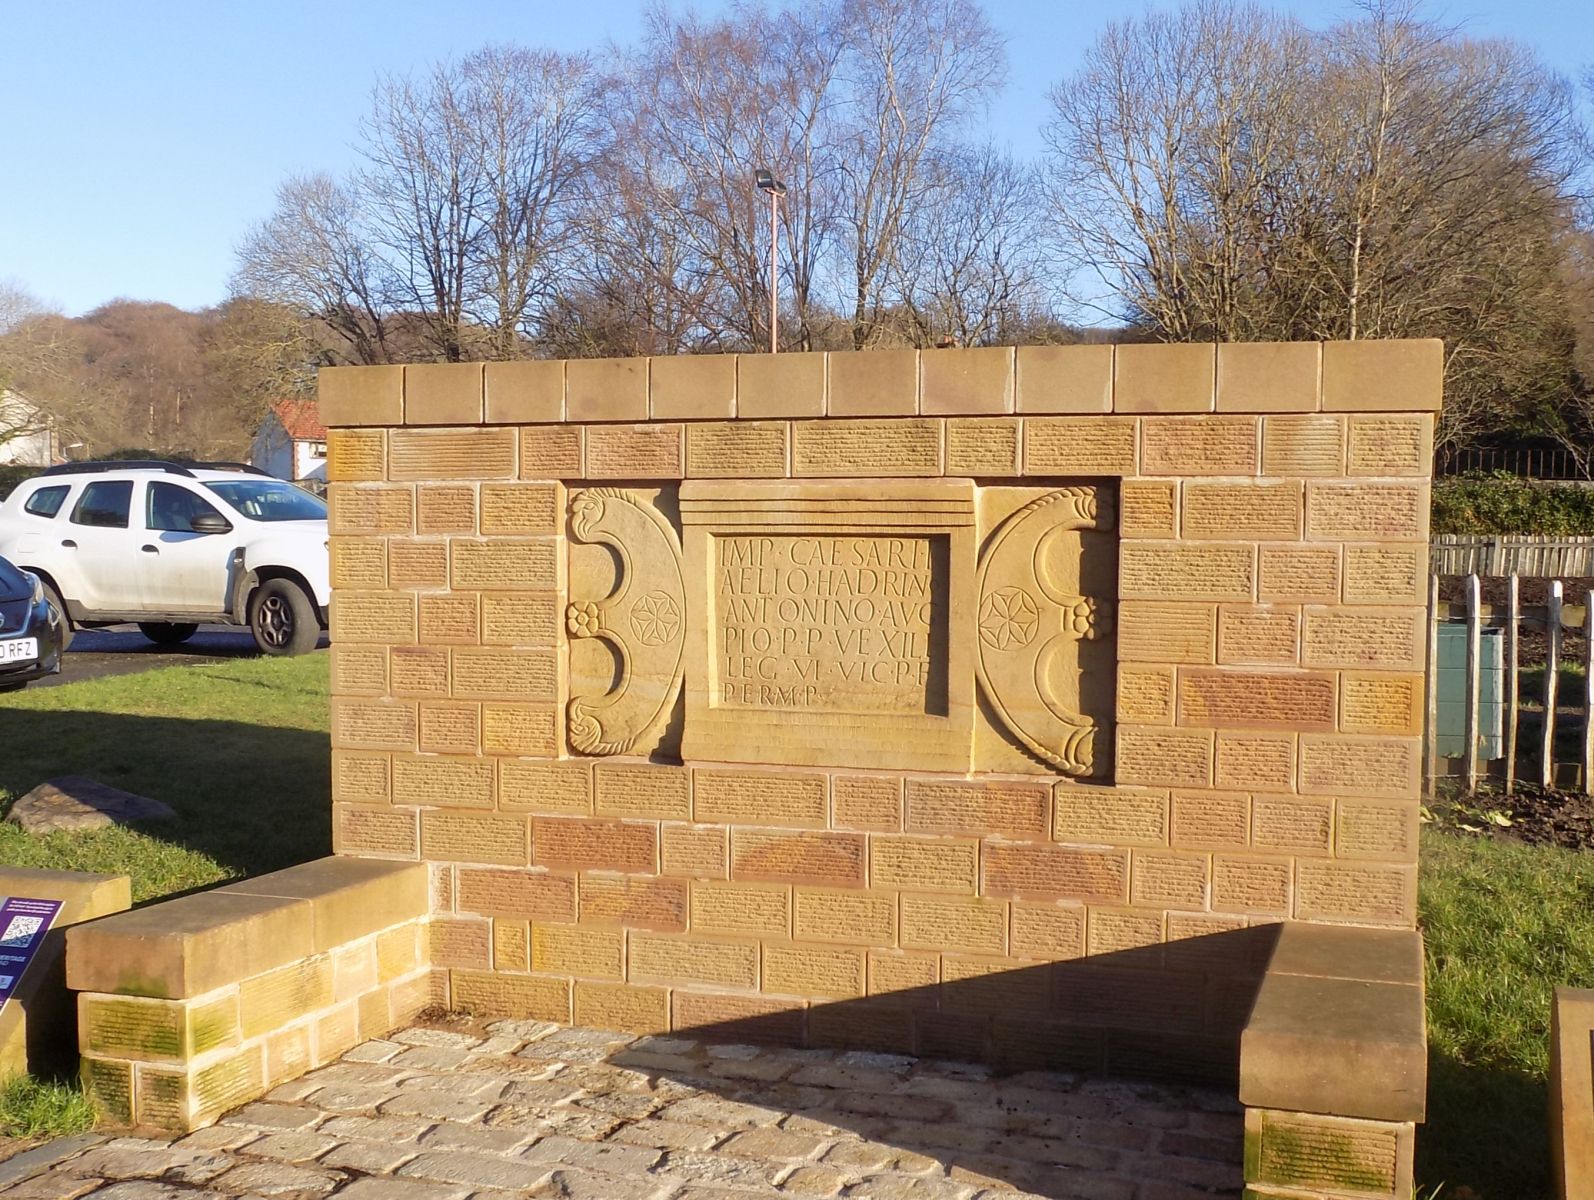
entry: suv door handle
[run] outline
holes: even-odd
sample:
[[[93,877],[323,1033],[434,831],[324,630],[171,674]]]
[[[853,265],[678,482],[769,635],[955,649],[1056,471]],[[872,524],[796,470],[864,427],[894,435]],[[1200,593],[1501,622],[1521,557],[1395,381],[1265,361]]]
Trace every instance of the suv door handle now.
[[[146,544],[141,547],[142,551],[147,553],[156,554],[159,552],[157,546],[150,544]]]
[[[77,547],[75,540],[69,539],[63,539],[61,545],[66,548],[76,549]]]

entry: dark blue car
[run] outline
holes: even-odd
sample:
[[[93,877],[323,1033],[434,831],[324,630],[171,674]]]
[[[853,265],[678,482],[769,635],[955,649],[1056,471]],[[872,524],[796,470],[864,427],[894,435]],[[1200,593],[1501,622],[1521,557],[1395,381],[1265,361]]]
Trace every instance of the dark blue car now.
[[[38,678],[60,672],[65,627],[62,616],[54,607],[39,579],[31,573],[20,570],[5,558],[0,557],[0,692],[13,691]]]

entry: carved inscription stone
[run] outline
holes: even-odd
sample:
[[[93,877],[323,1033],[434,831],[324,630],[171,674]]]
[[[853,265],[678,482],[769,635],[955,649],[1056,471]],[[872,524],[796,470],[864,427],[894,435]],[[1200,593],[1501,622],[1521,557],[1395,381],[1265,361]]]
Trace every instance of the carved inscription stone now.
[[[916,766],[968,770],[972,724],[972,666],[964,627],[973,572],[973,487],[967,480],[887,487],[855,484],[685,484],[681,490],[689,614],[688,710],[683,745],[688,758],[846,766]]]

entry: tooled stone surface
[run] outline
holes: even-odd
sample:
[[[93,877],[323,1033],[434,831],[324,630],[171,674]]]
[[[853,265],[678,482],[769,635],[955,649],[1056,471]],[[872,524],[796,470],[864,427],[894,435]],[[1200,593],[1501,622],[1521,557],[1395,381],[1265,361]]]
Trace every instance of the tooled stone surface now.
[[[632,749],[666,719],[682,686],[685,597],[677,533],[655,508],[620,488],[594,488],[575,492],[570,501],[571,529],[576,541],[608,545],[619,561],[618,582],[612,594],[602,599],[572,599],[566,610],[566,627],[573,638],[600,638],[611,646],[621,664],[613,687],[601,695],[573,695],[567,709],[570,746],[579,752],[595,755],[620,754]]]
[[[996,530],[984,552],[978,569],[977,672],[983,693],[1006,728],[1038,759],[1070,775],[1095,774],[1100,726],[1071,707],[1065,688],[1078,675],[1077,644],[1081,639],[1096,639],[1112,632],[1112,610],[1109,604],[1079,593],[1079,530],[1111,530],[1114,520],[1111,504],[1103,501],[1094,487],[1070,487],[1051,492],[1020,508]]]

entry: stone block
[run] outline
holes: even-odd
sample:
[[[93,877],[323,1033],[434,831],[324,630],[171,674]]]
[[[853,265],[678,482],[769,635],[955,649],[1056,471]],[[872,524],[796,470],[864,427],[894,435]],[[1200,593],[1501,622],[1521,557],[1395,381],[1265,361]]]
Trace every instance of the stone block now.
[[[1258,417],[1209,415],[1205,416],[1161,416],[1146,419],[1142,425],[1141,471],[1147,475],[1248,476],[1258,473]]]
[[[735,415],[737,376],[737,356],[728,354],[655,356],[649,359],[649,416],[654,420],[729,418]]]
[[[1303,860],[1298,864],[1294,916],[1301,921],[1345,921],[1358,924],[1413,925],[1416,913],[1416,876],[1414,867],[1405,865]]]
[[[441,697],[449,694],[449,655],[447,649],[416,646],[398,646],[392,648],[389,655],[389,667],[393,693],[398,697]]]
[[[1171,844],[1179,849],[1245,847],[1249,842],[1250,818],[1250,797],[1240,793],[1173,792],[1171,799]]]
[[[314,945],[312,904],[302,899],[213,891],[188,895],[70,928],[67,932],[67,985],[71,990],[170,999],[188,999],[236,982],[245,976],[308,956]]]
[[[1335,727],[1337,712],[1336,677],[1328,672],[1282,672],[1211,670],[1184,668],[1179,673],[1178,725],[1222,728],[1332,731]]]
[[[861,949],[766,944],[763,954],[762,990],[769,993],[820,999],[843,1000],[863,996],[866,990],[865,952]]]
[[[1425,662],[1424,610],[1417,608],[1325,608],[1307,607],[1304,612],[1303,661],[1307,667],[1369,668],[1413,672],[1422,670]]]
[[[982,846],[983,895],[1021,899],[1063,899],[1126,903],[1128,898],[1129,871],[1128,850],[1089,849],[1050,844],[989,841]]]
[[[1086,909],[1079,904],[1057,903],[1046,904],[1012,901],[1010,918],[1010,949],[1015,956],[1046,961],[1060,961],[1081,957],[1085,952]]]
[[[1246,1171],[1248,1184],[1245,1197],[1266,1200],[1310,1200],[1322,1196],[1404,1197],[1412,1194],[1414,1128],[1411,1122],[1372,1122],[1302,1113],[1248,1109],[1246,1115]]]
[[[1433,439],[1434,417],[1428,414],[1354,415],[1348,418],[1349,432],[1347,460],[1347,473],[1354,476],[1428,476],[1433,468]]]
[[[379,429],[333,429],[328,431],[326,472],[329,482],[348,482],[355,483],[378,482],[385,478],[387,459],[387,433]]]
[[[1429,504],[1427,484],[1423,483],[1383,483],[1363,482],[1344,484],[1311,482],[1307,486],[1306,532],[1309,539],[1351,540],[1427,541]]]
[[[1246,731],[1218,731],[1216,738],[1213,784],[1219,788],[1236,790],[1291,791],[1295,789],[1297,735],[1293,733],[1266,733]]]
[[[490,644],[511,644],[524,647],[557,647],[560,639],[559,602],[557,596],[520,593],[485,593],[481,599],[481,641]],[[424,622],[425,597],[422,601]]]
[[[1137,421],[1129,417],[1070,416],[1066,417],[1025,417],[1024,424],[1023,473],[1027,475],[1092,475],[1113,476],[1137,474]]]
[[[897,941],[897,900],[888,893],[796,888],[792,934],[803,941],[838,942],[859,946],[894,946]]]
[[[1424,720],[1424,701],[1423,676],[1416,674],[1400,674],[1385,672],[1346,672],[1341,675],[1340,730],[1353,733],[1417,735],[1422,732]]]
[[[1019,346],[1016,352],[1016,411],[1027,414],[1066,413],[1106,413],[1112,410],[1114,346],[1105,344],[1059,346]]]
[[[661,868],[664,874],[692,878],[726,878],[729,872],[729,846],[727,829],[721,826],[698,826],[663,823],[661,827]]]
[[[1208,905],[1210,881],[1210,860],[1208,856],[1136,850],[1131,853],[1131,903],[1153,908],[1204,909]],[[1161,941],[1160,935],[1154,941]]]
[[[1014,412],[1015,376],[1015,350],[1011,347],[928,349],[919,354],[921,385],[920,411],[927,415],[996,414]]]
[[[330,576],[333,587],[339,589],[360,589],[381,590],[387,586],[387,544],[386,539],[340,536],[329,539]]]
[[[685,932],[688,926],[689,895],[688,886],[683,880],[636,876],[596,874],[588,872],[581,877],[579,887],[580,923],[638,928],[662,932]]]
[[[413,703],[365,702],[350,700],[334,700],[332,704],[332,740],[336,749],[388,749],[409,750],[415,748],[417,735],[416,709]]]
[[[455,533],[474,534],[477,530],[477,488],[472,485],[421,485],[416,488],[416,531],[421,534],[446,534]]]
[[[563,510],[562,487],[541,483],[487,483],[480,487],[480,533],[485,536],[544,536],[558,534]]]
[[[686,476],[690,478],[780,478],[789,474],[790,434],[789,424],[779,421],[739,421],[732,422],[696,422],[686,426]]]
[[[1184,486],[1181,530],[1185,538],[1299,540],[1302,530],[1302,489],[1300,483],[1214,483],[1192,482]]]
[[[658,829],[657,824],[623,821],[539,816],[533,819],[532,860],[538,866],[579,868],[657,873]]]
[[[334,856],[219,887],[213,893],[301,900],[310,902],[313,950],[320,953],[401,922],[425,918],[429,909],[426,868],[417,864]]]
[[[472,428],[398,429],[389,434],[388,479],[400,482],[456,480],[514,479],[517,473],[517,441],[514,429],[498,427],[476,427]]]
[[[731,941],[633,932],[629,939],[628,981],[666,984],[674,986],[695,983],[757,990],[759,978],[759,948],[756,942]]]
[[[413,859],[419,856],[419,829],[416,811],[338,803],[334,805],[333,822],[333,849],[338,854],[383,856],[392,858]]]
[[[744,996],[674,989],[671,998],[671,1026],[673,1031],[684,1032],[696,1029],[707,1029],[718,1039],[741,1038],[768,1043],[799,1044],[804,1036],[804,1012],[806,1001],[768,996]]]
[[[236,1001],[243,1038],[252,1040],[277,1030],[330,1006],[334,1000],[332,960],[330,954],[323,954],[253,976],[240,984]]]
[[[1212,910],[1221,913],[1240,913],[1282,917],[1289,916],[1293,893],[1293,873],[1290,859],[1241,857],[1215,853],[1213,861]]]
[[[697,881],[691,885],[690,926],[694,933],[723,934],[737,936],[772,935],[790,937],[792,922],[791,888],[787,885],[736,883],[717,881]]]
[[[499,1016],[567,1023],[571,1020],[571,983],[570,979],[453,969],[449,974],[450,995],[455,1006],[479,1016]]]
[[[1312,412],[1318,409],[1321,362],[1321,345],[1314,342],[1285,342],[1281,343],[1223,343],[1217,346],[1216,381],[1216,410],[1220,412]]]
[[[554,814],[558,816],[588,816],[593,810],[593,788],[590,762],[512,762],[506,760],[499,767],[498,805],[502,810]]]
[[[519,705],[486,703],[482,707],[481,746],[487,754],[526,757],[555,758],[559,752],[562,715],[555,704]]]
[[[649,360],[640,358],[569,359],[565,371],[565,420],[572,422],[644,421],[648,419]]]
[[[532,970],[551,974],[620,980],[624,975],[625,953],[625,936],[622,931],[575,926],[564,926],[533,921],[531,937]]]
[[[822,773],[699,769],[692,772],[691,818],[700,823],[713,823],[823,829],[828,823],[829,803],[827,777]]]
[[[448,582],[448,544],[442,540],[395,541],[389,546],[389,582],[394,589],[438,588],[446,587]]]
[[[1215,661],[1217,605],[1213,604],[1124,601],[1119,605],[1117,639],[1120,662],[1147,662],[1209,664]]]
[[[529,862],[527,821],[525,817],[490,813],[437,810],[420,813],[422,855],[429,862],[453,862],[525,866]]]
[[[1327,855],[1331,849],[1334,823],[1334,805],[1328,799],[1284,796],[1258,796],[1253,799],[1252,814],[1253,824],[1252,843],[1260,848],[1278,851],[1291,851],[1311,855]]]
[[[737,828],[731,831],[731,878],[741,880],[862,887],[865,883],[866,837],[858,834],[749,829]]]
[[[404,367],[404,424],[409,425],[469,425],[482,423],[484,410],[484,367],[482,363],[416,363]]]
[[[584,427],[572,425],[525,426],[519,430],[520,478],[531,480],[551,480],[581,478],[585,473]]]
[[[625,764],[599,761],[595,768],[595,789],[596,811],[599,816],[654,820],[689,821],[692,813],[692,791],[687,768],[670,765]]]
[[[1252,600],[1256,591],[1256,546],[1250,544],[1135,541],[1120,543],[1119,591],[1122,598],[1142,600]]]
[[[832,805],[832,822],[836,828],[889,832],[899,831],[902,827],[902,800],[903,784],[900,777],[884,775],[833,775],[831,781]]]
[[[1087,956],[1099,956],[1137,950],[1159,945],[1163,940],[1164,916],[1160,913],[1093,908],[1089,910],[1087,928]]]
[[[492,932],[492,954],[491,963],[494,970],[501,972],[530,972],[529,922],[517,921],[495,918],[490,921]],[[467,966],[471,964],[457,964]]]
[[[573,877],[538,871],[461,867],[458,872],[458,907],[461,912],[497,917],[524,918],[570,923],[577,919],[577,884]]]
[[[861,352],[832,352],[827,355],[828,389],[828,416],[839,417],[913,416],[919,411],[919,352],[915,350],[874,350]]]
[[[1156,666],[1142,666],[1125,663],[1120,665],[1117,675],[1117,716],[1120,720],[1139,724],[1172,725],[1174,717],[1175,676],[1172,667]]]
[[[396,755],[393,762],[393,799],[395,804],[434,807],[491,808],[494,791],[494,761],[488,758]]]
[[[515,425],[559,422],[564,418],[565,360],[523,360],[486,363],[484,383],[485,423]]]
[[[322,367],[318,373],[318,411],[323,424],[329,428],[357,426],[398,426],[404,421],[404,368],[400,366],[370,366],[366,367]]]
[[[680,424],[592,426],[586,432],[586,473],[592,479],[680,479],[683,475],[683,432]]]
[[[1020,467],[1021,423],[1017,418],[999,417],[949,418],[946,423],[946,471],[949,475],[1002,476],[1018,475]]]
[[[328,487],[329,531],[333,536],[368,534],[405,534],[414,530],[414,490],[404,486],[356,486],[331,482]]]
[[[1344,548],[1345,559],[1343,597],[1346,604],[1393,604],[1426,605],[1429,571],[1428,547],[1425,543],[1362,546],[1350,544]]]
[[[973,834],[1000,833],[1018,836],[1045,836],[1050,826],[1050,789],[1046,784],[1018,781],[992,781],[972,782],[911,779],[907,781],[905,828],[910,831]]]
[[[1300,659],[1300,611],[1289,607],[1222,605],[1219,610],[1217,660],[1222,665],[1295,665]]]
[[[1216,370],[1215,348],[1210,344],[1120,344],[1115,348],[1113,406],[1116,413],[1168,413],[1211,412],[1214,405]]]
[[[792,474],[796,477],[872,477],[937,476],[942,472],[942,422],[938,419],[905,418],[893,420],[800,421],[792,424]]]
[[[1549,1126],[1552,1174],[1557,1200],[1566,1200],[1594,1193],[1594,1098],[1594,1004],[1594,990],[1557,986],[1554,991],[1551,1018],[1549,1068]]]
[[[1124,480],[1119,487],[1119,530],[1122,537],[1172,538],[1178,536],[1179,504],[1179,483],[1173,480]]]
[[[558,701],[558,669],[556,653],[552,651],[522,650],[504,647],[455,647],[449,653],[453,697],[464,699],[497,700],[552,703]]]
[[[1149,727],[1119,726],[1116,749],[1117,781],[1126,784],[1159,787],[1207,787],[1212,781],[1213,742],[1211,731],[1147,728]]]
[[[434,967],[447,968],[489,969],[492,964],[492,922],[488,920],[468,920],[434,919],[427,928],[429,939],[429,961]]]
[[[1414,797],[1419,793],[1421,757],[1420,738],[1374,737],[1306,733],[1301,735],[1300,791],[1307,794]]]
[[[979,853],[977,841],[970,839],[876,836],[869,838],[869,875],[872,886],[879,888],[896,888],[972,894],[977,890]]]
[[[1270,476],[1341,476],[1345,474],[1346,458],[1346,417],[1327,414],[1314,415],[1269,415],[1263,418],[1262,447],[1262,474]]]
[[[901,941],[904,948],[941,951],[952,950],[1005,954],[1007,947],[1008,910],[1005,903],[993,899],[972,897],[928,896],[905,894],[901,900]]]
[[[1346,798],[1336,802],[1335,837],[1335,854],[1343,859],[1375,859],[1405,863],[1413,861],[1417,855],[1420,807],[1416,801],[1380,800],[1362,800]]]
[[[825,414],[827,373],[825,352],[746,354],[738,356],[737,417],[744,418],[820,417]]]
[[[1323,348],[1323,410],[1332,412],[1371,411],[1437,412],[1440,408],[1444,368],[1443,341],[1436,339],[1380,340],[1359,339],[1354,341],[1327,342]]]
[[[1052,836],[1055,841],[1117,845],[1158,846],[1167,845],[1169,830],[1169,799],[1166,793],[1158,791],[1139,791],[1127,788],[1090,787],[1059,783],[1054,790],[1054,817]]]
[[[661,1034],[669,1031],[669,991],[664,988],[575,980],[573,995],[575,1024],[585,1027],[639,1034]]]

